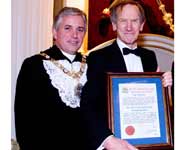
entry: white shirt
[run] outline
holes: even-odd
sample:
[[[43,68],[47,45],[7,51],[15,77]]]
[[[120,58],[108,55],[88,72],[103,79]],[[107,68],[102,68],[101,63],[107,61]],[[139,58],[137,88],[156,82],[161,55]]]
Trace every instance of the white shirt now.
[[[125,48],[125,47],[130,49],[128,46],[119,39],[117,38],[116,40],[122,54],[124,58],[126,66],[128,72],[143,72],[143,68],[141,60],[142,59],[138,56],[135,56],[137,55],[131,53],[127,55],[123,55],[123,53],[122,49]],[[133,50],[136,48],[137,48],[136,46]]]
[[[71,63],[73,61],[76,55],[74,55],[67,53],[62,50],[61,51],[63,54],[64,55],[69,59],[71,60]]]

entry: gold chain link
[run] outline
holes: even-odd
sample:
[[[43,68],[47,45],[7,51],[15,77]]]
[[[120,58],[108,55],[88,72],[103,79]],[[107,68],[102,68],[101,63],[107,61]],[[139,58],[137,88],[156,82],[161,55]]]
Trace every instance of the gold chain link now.
[[[80,70],[78,72],[70,71],[63,66],[63,65],[59,63],[60,62],[52,58],[48,55],[45,53],[41,52],[40,55],[44,57],[48,60],[50,60],[53,64],[59,68],[66,74],[71,77],[75,79],[80,79],[80,78],[84,72],[85,68],[86,60],[86,55],[85,57],[83,54],[81,63],[80,67]]]

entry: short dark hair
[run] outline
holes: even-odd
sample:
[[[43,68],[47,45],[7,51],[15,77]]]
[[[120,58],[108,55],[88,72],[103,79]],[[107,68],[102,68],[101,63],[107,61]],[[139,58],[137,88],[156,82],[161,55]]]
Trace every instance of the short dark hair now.
[[[145,13],[143,7],[137,2],[133,0],[117,0],[117,2],[111,6],[110,11],[110,17],[111,21],[115,23],[117,20],[117,10],[118,8],[122,8],[126,5],[128,4],[137,6],[139,10],[140,14],[140,21],[143,22],[145,21]]]
[[[85,12],[84,12],[81,10],[75,7],[65,7],[61,9],[54,19],[53,27],[56,31],[57,30],[59,26],[62,21],[62,19],[64,16],[73,15],[77,15],[82,16],[83,20],[84,20],[85,28],[86,30],[87,22],[87,18]]]

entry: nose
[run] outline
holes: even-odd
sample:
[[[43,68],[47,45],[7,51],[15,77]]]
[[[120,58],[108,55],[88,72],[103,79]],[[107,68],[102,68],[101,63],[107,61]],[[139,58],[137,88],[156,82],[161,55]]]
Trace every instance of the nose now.
[[[126,29],[129,31],[132,30],[132,22],[130,21],[128,21],[126,25]]]
[[[74,29],[72,34],[73,38],[77,38],[78,36],[78,32],[75,30]]]

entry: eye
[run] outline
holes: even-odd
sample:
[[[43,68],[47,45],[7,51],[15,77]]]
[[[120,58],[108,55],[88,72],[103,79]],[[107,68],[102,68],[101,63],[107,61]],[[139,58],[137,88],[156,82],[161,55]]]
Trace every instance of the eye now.
[[[63,28],[66,30],[70,30],[71,26],[67,25]]]
[[[77,31],[78,30],[80,32],[85,32],[85,28],[83,27],[78,27]]]
[[[125,19],[120,19],[118,20],[122,23],[126,23],[127,20]]]
[[[132,22],[135,23],[139,21],[139,19],[133,19]]]

